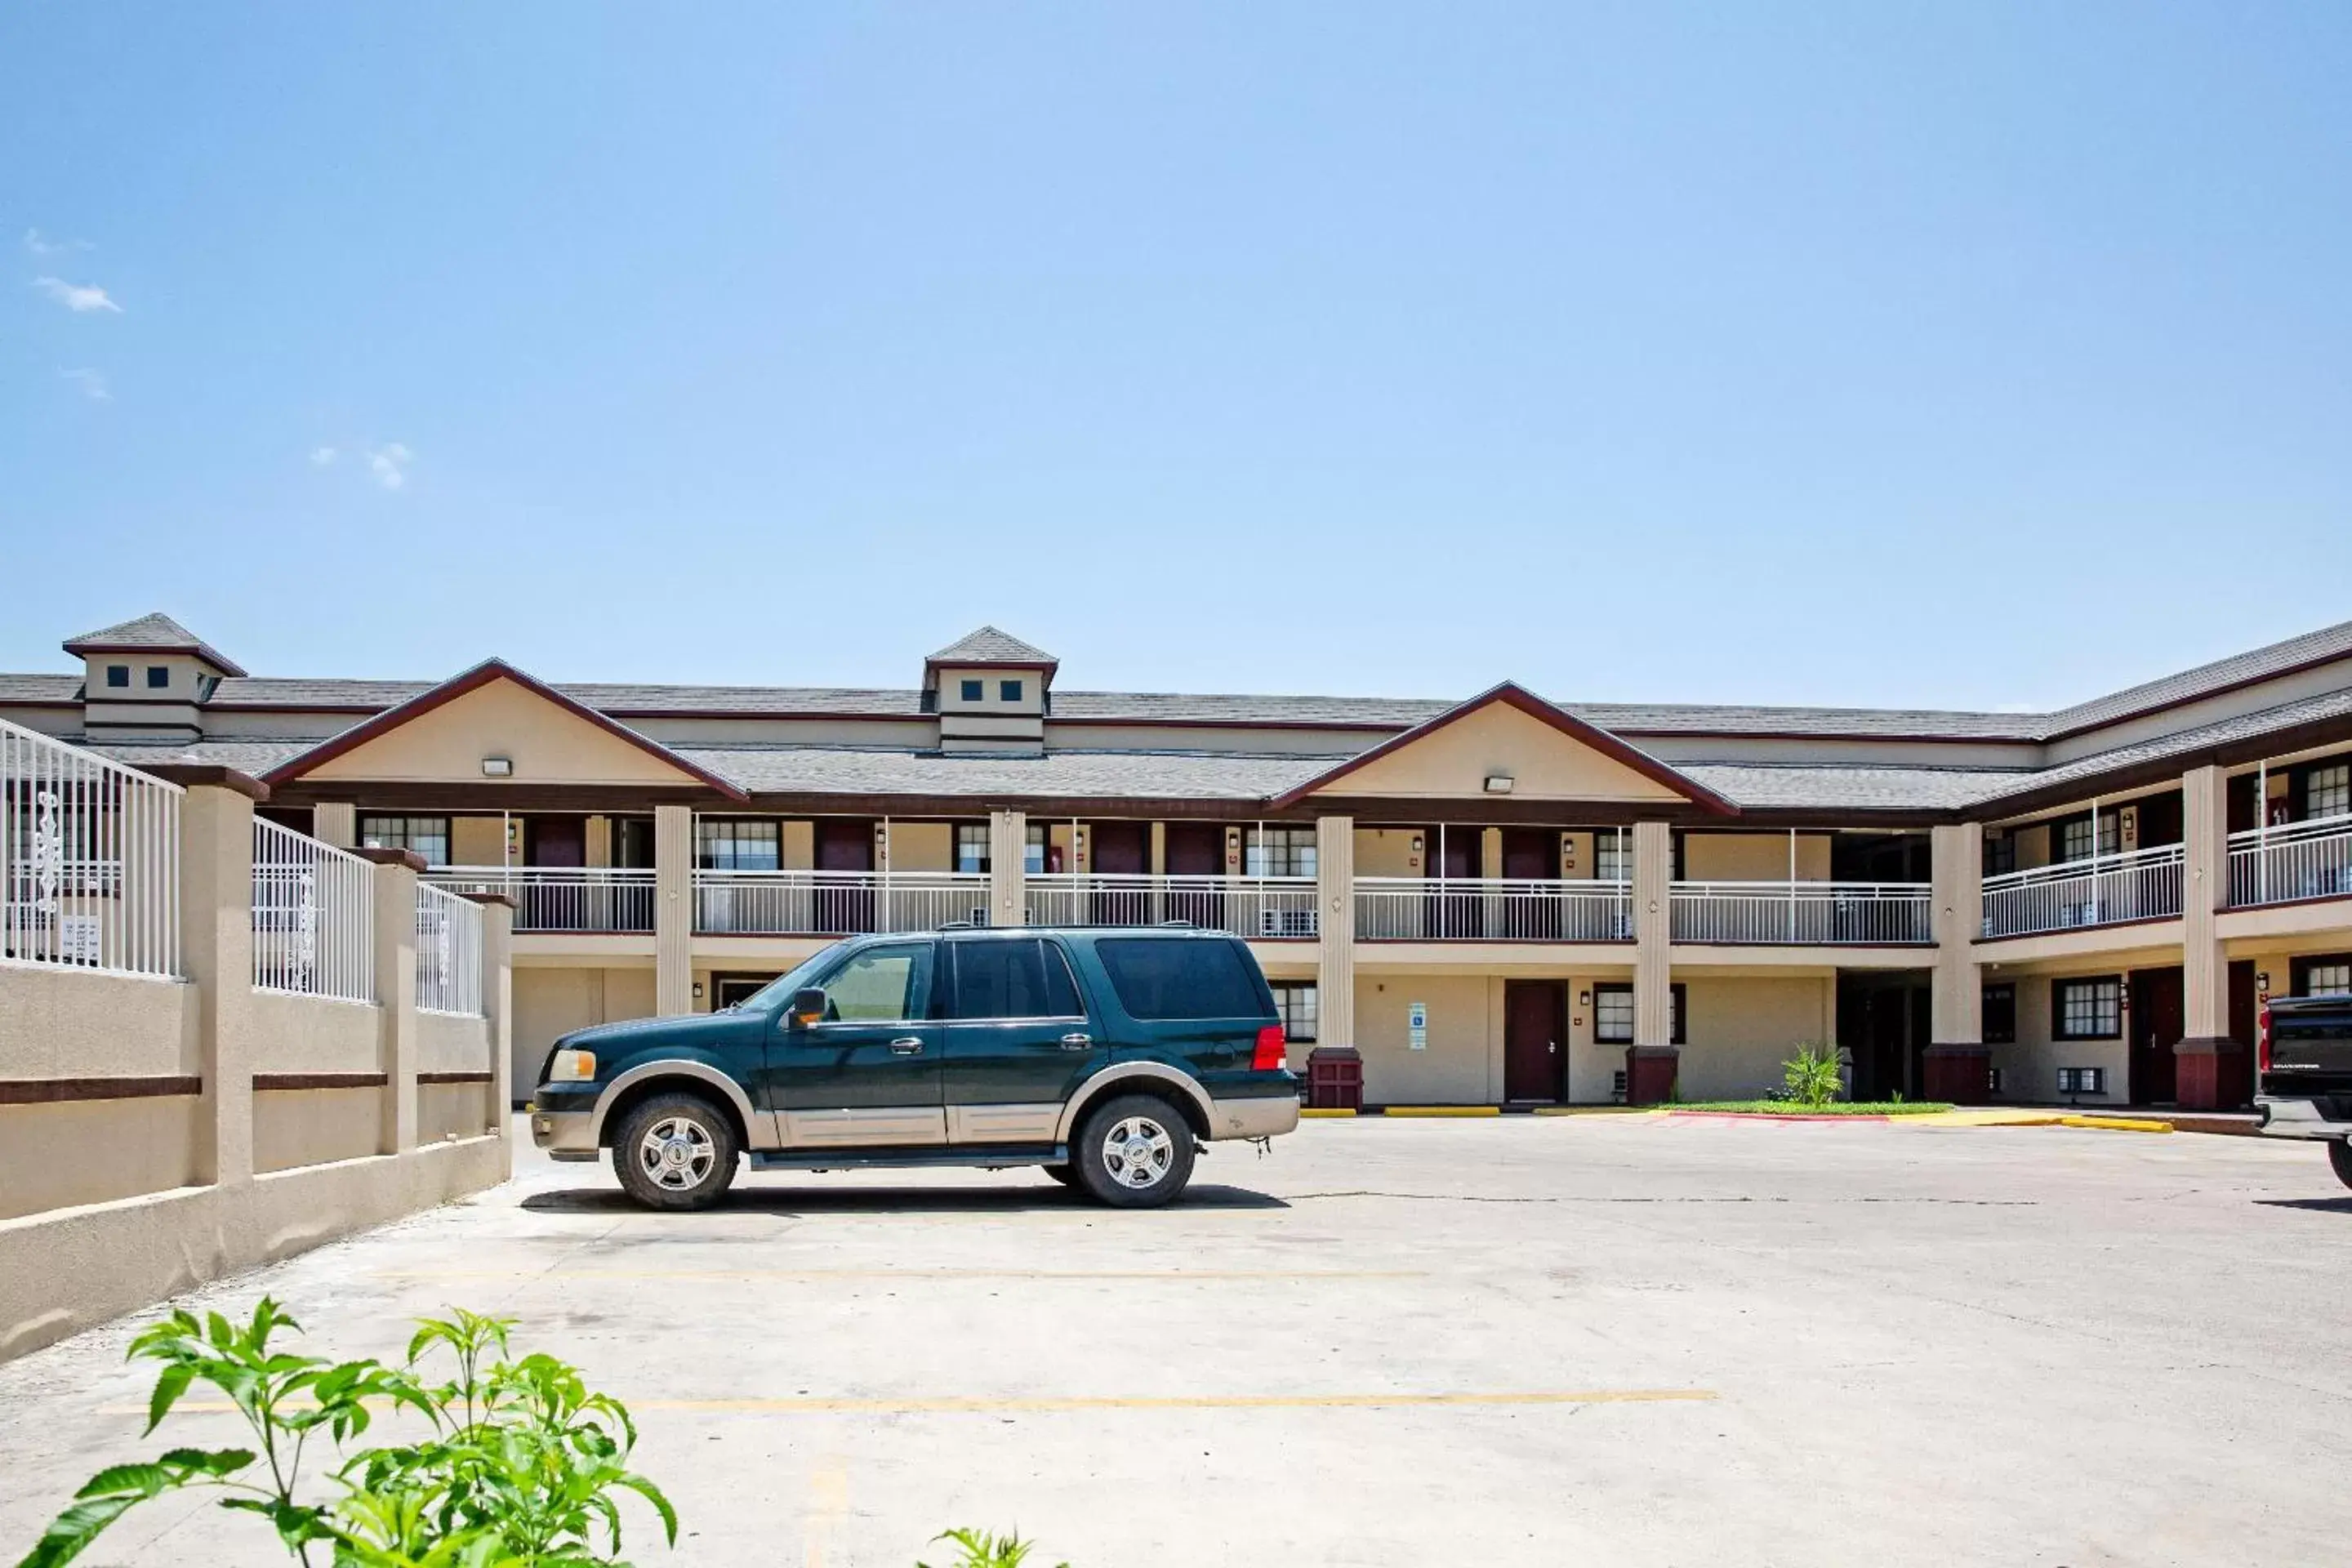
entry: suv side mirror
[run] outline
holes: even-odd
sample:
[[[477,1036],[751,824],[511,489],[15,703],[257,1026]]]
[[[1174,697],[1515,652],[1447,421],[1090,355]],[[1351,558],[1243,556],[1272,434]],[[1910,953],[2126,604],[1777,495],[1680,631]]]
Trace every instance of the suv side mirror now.
[[[794,992],[787,1010],[787,1027],[793,1030],[804,1029],[813,1024],[824,1020],[827,1004],[825,992],[820,987],[804,987]]]

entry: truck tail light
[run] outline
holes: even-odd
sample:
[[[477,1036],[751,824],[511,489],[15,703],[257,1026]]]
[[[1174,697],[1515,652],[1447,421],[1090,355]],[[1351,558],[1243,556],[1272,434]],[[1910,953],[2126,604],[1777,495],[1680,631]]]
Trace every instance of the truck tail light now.
[[[1256,1035],[1251,1069],[1257,1071],[1282,1070],[1286,1066],[1286,1035],[1283,1026],[1276,1024],[1263,1026]]]
[[[2259,1072],[2267,1073],[2272,1070],[2273,1052],[2271,1011],[2266,1001],[2259,1009],[2257,1022],[2257,1060]]]

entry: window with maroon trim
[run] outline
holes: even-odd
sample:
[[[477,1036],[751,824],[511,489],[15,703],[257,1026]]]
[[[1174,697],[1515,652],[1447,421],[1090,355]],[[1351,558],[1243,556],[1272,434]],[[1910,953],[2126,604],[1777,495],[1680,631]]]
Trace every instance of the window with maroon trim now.
[[[1983,985],[1981,993],[1981,1037],[1984,1044],[2013,1044],[2016,1039],[2016,986],[2012,982]]]
[[[2072,1040],[2120,1038],[2121,1035],[2122,986],[2119,976],[2053,982],[2053,1017],[2054,1038]]]
[[[1603,984],[1593,986],[1595,1041],[1599,1044],[1632,1045],[1634,1039],[1634,1015],[1633,986],[1622,984]],[[1677,1047],[1685,1043],[1685,985],[1677,982],[1670,985],[1670,1042]]]

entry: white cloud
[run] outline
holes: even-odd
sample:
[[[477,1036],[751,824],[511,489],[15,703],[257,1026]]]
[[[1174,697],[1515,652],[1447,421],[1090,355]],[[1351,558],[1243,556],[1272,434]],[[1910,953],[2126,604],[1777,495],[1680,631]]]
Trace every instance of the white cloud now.
[[[310,461],[315,467],[324,468],[332,464],[338,457],[337,449],[331,446],[320,446],[313,449],[310,455]]]
[[[369,458],[370,468],[378,483],[388,490],[398,490],[405,483],[405,468],[413,460],[413,453],[401,443],[394,442],[371,452]]]
[[[64,379],[77,385],[89,399],[95,401],[110,401],[110,393],[103,374],[96,369],[84,367],[66,370],[60,373]]]
[[[39,230],[28,227],[23,237],[23,247],[31,255],[42,258],[49,258],[93,248],[88,240],[52,240],[43,236]]]
[[[33,285],[77,313],[101,310],[121,313],[121,308],[110,298],[103,288],[94,285],[75,285],[51,276],[45,276],[35,279]]]

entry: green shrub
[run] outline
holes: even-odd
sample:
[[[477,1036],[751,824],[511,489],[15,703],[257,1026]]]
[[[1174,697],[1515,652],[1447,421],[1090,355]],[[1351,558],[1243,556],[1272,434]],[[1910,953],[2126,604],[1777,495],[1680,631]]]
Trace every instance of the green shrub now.
[[[983,1531],[962,1529],[949,1531],[934,1540],[954,1542],[961,1554],[946,1568],[1020,1568],[1034,1547],[1034,1543],[1022,1541],[1014,1531],[1001,1537]],[[918,1563],[916,1568],[929,1568],[929,1564]],[[1070,1568],[1066,1562],[1058,1568]]]
[[[272,1337],[301,1329],[268,1297],[243,1328],[219,1315],[175,1311],[135,1338],[129,1356],[163,1363],[147,1408],[151,1434],[194,1384],[215,1387],[247,1422],[255,1448],[171,1449],[152,1462],[113,1466],[90,1479],[18,1566],[46,1568],[70,1562],[133,1506],[168,1492],[197,1488],[225,1491],[220,1507],[266,1520],[289,1554],[310,1565],[320,1552],[338,1568],[504,1568],[508,1565],[617,1565],[622,1536],[617,1494],[632,1491],[652,1507],[674,1545],[677,1518],[660,1489],[626,1466],[637,1436],[624,1406],[586,1388],[575,1368],[543,1353],[507,1360],[509,1321],[457,1310],[448,1320],[423,1319],[400,1369],[364,1360],[339,1363],[271,1348]],[[310,1443],[322,1437],[339,1450],[370,1428],[373,1405],[409,1409],[431,1423],[425,1441],[359,1449],[335,1465],[323,1489],[301,1486]],[[425,1364],[446,1354],[455,1375],[433,1382]]]
[[[1799,1045],[1796,1054],[1782,1063],[1787,1099],[1807,1108],[1826,1105],[1837,1100],[1842,1088],[1837,1048],[1832,1045],[1807,1043]]]

